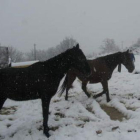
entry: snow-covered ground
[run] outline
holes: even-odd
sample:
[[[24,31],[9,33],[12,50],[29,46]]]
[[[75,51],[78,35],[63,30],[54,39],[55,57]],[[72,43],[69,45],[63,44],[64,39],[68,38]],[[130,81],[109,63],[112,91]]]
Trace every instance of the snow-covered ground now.
[[[128,73],[124,66],[121,73],[119,73],[115,70],[111,79],[109,82],[109,87],[111,102],[107,103],[105,95],[95,100],[91,98],[89,100],[81,89],[80,83],[77,79],[74,83],[74,88],[69,91],[69,101],[64,101],[64,94],[60,99],[57,94],[52,98],[50,106],[49,125],[51,129],[50,132],[51,136],[48,140],[140,140],[140,78],[140,74]],[[0,140],[46,140],[47,138],[43,135],[42,126],[42,114],[41,101],[37,100],[22,102],[18,102],[7,100],[4,105],[5,109],[4,107],[0,116]],[[119,111],[120,114],[124,115],[123,121],[116,120],[112,120],[110,115],[107,114],[102,108],[102,106],[106,106],[111,107]],[[101,92],[102,90],[101,84],[88,84],[88,91],[94,91],[94,94]],[[140,56],[136,56],[136,61],[135,63],[136,67],[136,71],[140,72]],[[112,115],[114,115],[112,111]]]

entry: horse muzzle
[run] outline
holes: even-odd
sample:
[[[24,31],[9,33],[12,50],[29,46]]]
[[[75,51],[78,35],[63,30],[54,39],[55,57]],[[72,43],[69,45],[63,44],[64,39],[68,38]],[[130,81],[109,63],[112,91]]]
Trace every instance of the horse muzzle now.
[[[131,68],[133,69],[129,69],[128,72],[131,73],[133,72],[135,68]]]

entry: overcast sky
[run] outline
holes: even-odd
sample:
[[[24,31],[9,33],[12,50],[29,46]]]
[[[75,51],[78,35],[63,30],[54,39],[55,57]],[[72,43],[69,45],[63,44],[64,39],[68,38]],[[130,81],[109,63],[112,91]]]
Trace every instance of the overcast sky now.
[[[81,47],[85,53],[97,51],[105,38],[111,38],[115,40],[117,45],[121,45],[122,40],[124,43],[124,47],[131,45],[133,41],[134,43],[140,36],[140,0],[0,0],[0,41],[1,45],[13,46],[17,48],[22,51],[27,51],[33,48],[33,43],[37,44],[37,49],[46,49],[50,47],[54,47],[62,41],[66,37],[72,37],[79,42]]]

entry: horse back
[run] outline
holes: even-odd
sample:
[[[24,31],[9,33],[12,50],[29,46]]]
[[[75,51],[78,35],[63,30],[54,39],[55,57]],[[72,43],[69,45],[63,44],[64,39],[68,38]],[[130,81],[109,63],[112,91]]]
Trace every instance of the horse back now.
[[[42,91],[40,90],[45,90],[47,87],[50,80],[45,74],[44,69],[40,67],[42,66],[37,67],[38,63],[35,67],[33,66],[26,68],[13,68],[1,69],[0,72],[0,86],[1,94],[5,95],[8,98],[19,101],[26,100],[37,99],[41,97],[41,95]],[[48,78],[48,82],[46,79]]]

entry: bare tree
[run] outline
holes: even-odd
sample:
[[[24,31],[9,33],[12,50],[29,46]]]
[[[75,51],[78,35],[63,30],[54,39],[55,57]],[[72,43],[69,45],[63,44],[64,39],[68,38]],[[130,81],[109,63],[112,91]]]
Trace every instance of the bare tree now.
[[[23,55],[24,57],[24,54],[15,48],[13,47],[8,47],[9,52],[9,56],[10,56],[12,62],[20,62],[24,60]]]
[[[77,42],[76,40],[72,38],[67,37],[62,41],[54,48],[49,48],[46,52],[47,56],[47,60],[48,59],[57,55],[67,50],[68,49],[73,47]]]
[[[60,44],[56,46],[56,50],[55,48],[56,54],[58,54],[65,51],[66,50],[70,48],[71,48],[76,45],[77,41],[76,40],[72,38],[67,37],[61,42],[60,43]]]
[[[46,50],[37,50],[36,48],[36,59],[40,61],[43,61],[55,56],[74,46],[76,44],[76,40],[75,39],[66,37],[62,42],[55,47],[52,47]],[[34,49],[33,49],[31,50],[29,51],[31,52],[26,53],[26,60],[30,61],[33,60],[34,60]]]
[[[136,54],[140,54],[140,39],[139,37],[136,43],[135,43],[131,46],[130,47],[131,50]]]
[[[34,59],[34,49],[31,49],[29,52],[25,53],[25,61],[33,61]]]
[[[101,46],[102,52],[103,53],[107,53],[116,52],[120,50],[119,48],[115,43],[114,39],[110,39],[108,38],[103,41],[103,45]]]

